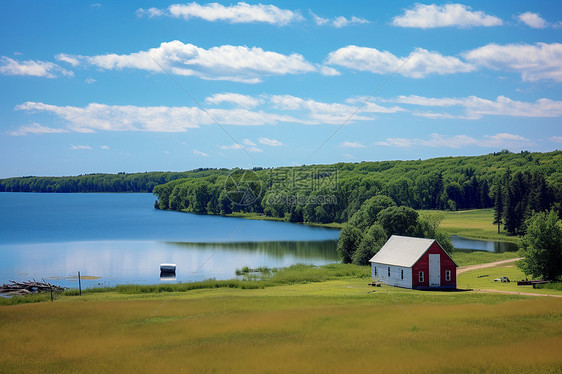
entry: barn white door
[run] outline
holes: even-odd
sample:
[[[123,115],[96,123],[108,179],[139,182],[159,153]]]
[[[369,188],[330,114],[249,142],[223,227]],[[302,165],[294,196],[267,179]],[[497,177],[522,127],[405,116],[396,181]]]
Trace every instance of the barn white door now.
[[[440,254],[429,254],[429,286],[432,287],[439,287],[441,282],[440,281]]]

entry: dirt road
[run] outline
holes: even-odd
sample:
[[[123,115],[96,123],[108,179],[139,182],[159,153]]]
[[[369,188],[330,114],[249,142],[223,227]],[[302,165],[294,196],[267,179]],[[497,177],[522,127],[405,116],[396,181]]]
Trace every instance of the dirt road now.
[[[457,270],[457,275],[467,271],[493,267],[500,265],[511,263],[515,262],[522,259],[523,258],[515,258],[513,259],[505,260],[489,263],[459,267]]]

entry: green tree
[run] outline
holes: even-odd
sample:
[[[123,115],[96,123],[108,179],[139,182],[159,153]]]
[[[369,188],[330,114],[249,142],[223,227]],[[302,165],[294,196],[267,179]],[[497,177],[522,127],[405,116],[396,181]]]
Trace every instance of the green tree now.
[[[343,263],[351,263],[352,261],[353,255],[357,249],[363,237],[362,232],[357,228],[353,226],[348,224],[344,224],[341,231],[337,246],[337,252]]]
[[[417,226],[418,214],[414,209],[403,206],[398,207],[394,206],[382,210],[378,215],[377,219],[388,235],[397,235],[412,236],[416,234]]]
[[[380,224],[376,223],[371,226],[363,237],[357,249],[352,256],[352,262],[357,265],[368,265],[370,260],[380,249],[384,245],[388,238],[386,233]]]
[[[550,280],[554,280],[562,274],[562,222],[555,211],[537,213],[527,220],[526,224],[527,228],[527,232],[522,240],[521,247],[521,251],[525,258],[518,263],[518,265],[526,275],[530,275],[534,277],[541,277]]]

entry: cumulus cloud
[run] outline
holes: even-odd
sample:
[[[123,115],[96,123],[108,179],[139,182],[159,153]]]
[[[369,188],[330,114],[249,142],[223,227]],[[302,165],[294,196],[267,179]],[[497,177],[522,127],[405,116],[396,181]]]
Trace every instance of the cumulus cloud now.
[[[245,138],[247,139],[243,139],[243,144],[250,146],[256,146],[256,144],[249,139]]]
[[[208,104],[219,105],[223,103],[232,103],[244,108],[250,109],[255,107],[259,105],[262,101],[260,98],[256,98],[248,95],[244,95],[236,93],[219,93],[206,98],[205,101]]]
[[[549,140],[556,143],[562,143],[562,136],[553,136],[547,139]]]
[[[341,143],[340,144],[341,147],[354,148],[362,148],[366,147],[362,144],[358,142],[355,142],[345,141]]]
[[[421,4],[417,4],[411,9],[406,9],[403,15],[395,17],[392,22],[393,26],[428,29],[426,28],[449,27],[467,28],[477,26],[498,26],[503,24],[502,20],[494,16],[488,15],[482,11],[472,11],[471,7],[460,4],[448,4],[440,6],[435,4],[427,5]]]
[[[104,150],[109,150],[110,148],[110,147],[106,145],[102,145],[100,148]]]
[[[362,71],[366,71],[378,74],[384,74],[393,73],[400,68],[398,73],[406,77],[415,78],[423,78],[431,74],[437,74],[441,75],[468,72],[475,70],[474,66],[468,63],[461,61],[459,58],[451,56],[444,56],[437,52],[431,52],[421,48],[417,48],[407,57],[398,57],[387,51],[380,51],[374,48],[362,47],[350,45],[331,52],[328,56],[326,63],[330,65],[336,65]]]
[[[32,123],[34,124],[21,126],[16,130],[12,131],[8,131],[7,134],[13,136],[23,136],[31,134],[44,134],[63,133],[68,132],[68,130],[57,128],[53,128],[47,127],[36,123]]]
[[[193,149],[193,154],[204,157],[208,157],[210,156],[206,153],[195,149],[194,151]]]
[[[54,63],[45,61],[32,60],[20,61],[4,56],[0,57],[0,73],[5,75],[33,76],[37,77],[56,78],[62,76],[74,76],[73,72],[65,69]]]
[[[261,144],[274,147],[283,146],[284,144],[278,140],[276,139],[272,139],[264,137],[260,137],[258,140],[260,144]]]
[[[404,148],[417,147],[429,147],[452,148],[478,147],[493,148],[518,149],[525,147],[533,146],[534,144],[531,140],[521,136],[507,133],[499,133],[495,135],[485,135],[479,139],[466,135],[456,135],[452,136],[442,135],[433,133],[429,139],[411,138],[388,138],[384,141],[374,143],[380,146],[388,146]]]
[[[155,73],[163,73],[167,71],[172,74],[186,76],[194,76],[209,80],[224,80],[248,83],[257,83],[262,81],[264,77],[274,75],[300,74],[319,71],[317,67],[305,60],[302,55],[295,53],[286,55],[253,47],[226,45],[204,49],[191,44],[185,44],[176,40],[169,42],[164,42],[158,47],[129,54],[109,54],[93,56],[77,56],[65,55],[65,59],[74,60],[106,70],[137,69],[144,70]]]
[[[137,10],[137,15],[141,16],[145,15],[149,17],[166,16],[177,18],[182,18],[186,20],[197,18],[212,22],[222,21],[234,24],[241,23],[266,23],[278,26],[284,26],[294,22],[303,20],[303,17],[297,12],[285,9],[281,9],[273,5],[268,5],[260,4],[252,5],[242,2],[240,2],[235,5],[226,6],[216,3],[201,5],[195,2],[185,4],[174,4],[165,9],[154,8]]]
[[[312,18],[316,25],[322,26],[326,25],[331,26],[338,28],[347,27],[345,26],[360,24],[367,24],[370,22],[363,18],[353,16],[349,19],[343,16],[339,16],[332,19],[322,17],[317,15],[311,11],[310,12]]]
[[[558,43],[536,43],[535,45],[525,44],[514,44],[500,45],[492,43],[482,47],[463,53],[465,58],[475,64],[488,68],[496,70],[505,70],[520,73],[524,81],[553,80],[557,82],[562,82],[562,44]]]
[[[391,99],[382,99],[380,101],[428,107],[449,107],[458,106],[464,108],[464,114],[455,116],[449,113],[415,112],[412,114],[429,118],[454,118],[477,119],[481,118],[485,115],[495,115],[519,117],[558,117],[562,116],[562,101],[555,101],[550,99],[544,98],[531,102],[516,101],[504,96],[499,96],[494,100],[485,99],[475,96],[471,96],[463,98],[432,98],[413,95],[409,96],[401,96]]]
[[[529,12],[525,12],[525,13],[519,15],[518,18],[519,20],[528,26],[532,28],[541,29],[545,28],[549,26],[549,23],[538,14],[536,13]]]

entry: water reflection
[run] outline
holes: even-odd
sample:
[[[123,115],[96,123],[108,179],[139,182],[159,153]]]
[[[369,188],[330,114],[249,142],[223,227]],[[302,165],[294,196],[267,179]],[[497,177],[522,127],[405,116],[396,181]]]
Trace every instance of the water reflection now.
[[[338,261],[336,250],[336,241],[205,243],[176,243],[145,241],[102,241],[100,242],[80,242],[0,245],[0,283],[5,283],[10,280],[21,281],[48,278],[55,284],[67,287],[77,287],[76,275],[79,270],[83,276],[95,276],[101,279],[82,279],[83,288],[124,284],[155,284],[162,281],[171,282],[185,282],[198,281],[211,278],[222,279],[234,278],[236,269],[246,266],[253,268],[264,266],[272,268],[289,266],[298,263],[321,265]],[[160,263],[177,263],[175,279],[160,276]]]
[[[482,240],[473,239],[469,239],[453,235],[451,239],[453,246],[458,250],[475,251],[485,251],[497,253],[509,252],[513,252],[518,250],[517,244],[509,242],[488,241]]]

